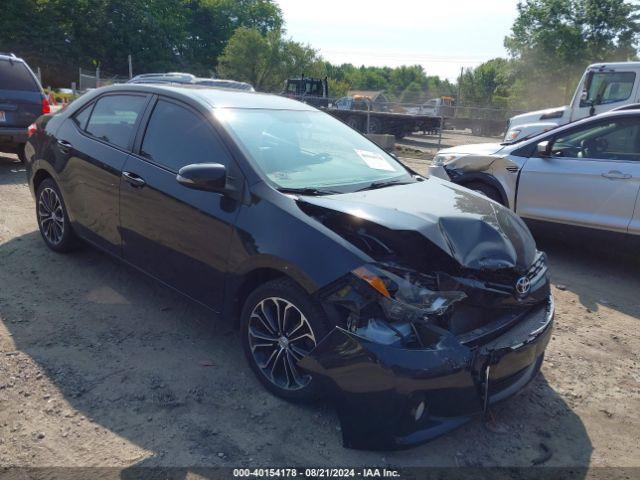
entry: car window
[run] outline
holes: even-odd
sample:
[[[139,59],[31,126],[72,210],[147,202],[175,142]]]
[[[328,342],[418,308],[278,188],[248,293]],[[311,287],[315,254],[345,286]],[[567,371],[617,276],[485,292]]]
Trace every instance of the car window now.
[[[159,100],[154,109],[147,127],[141,149],[141,155],[164,167],[176,172],[185,165],[196,163],[220,163],[228,166],[228,155],[223,144],[206,120],[201,116],[187,108],[169,101]]]
[[[570,131],[556,138],[552,147],[552,156],[557,157],[616,160],[640,160],[640,123],[637,117],[630,117],[607,121]]]
[[[215,110],[216,117],[227,129],[257,168],[275,185],[282,188],[312,188],[337,187],[342,190],[353,191],[365,184],[384,181],[410,181],[411,177],[405,168],[390,155],[334,117],[319,111],[306,111],[220,108]]]
[[[608,104],[623,101],[630,97],[633,89],[636,74],[633,72],[601,72],[594,73],[589,86],[586,98],[581,101],[581,107],[592,105]]]
[[[87,125],[86,130],[88,133],[100,139],[112,144],[123,148],[127,148],[135,128],[136,122],[144,108],[146,100],[146,96],[132,95],[110,95],[102,98],[97,101],[94,107]]]
[[[82,130],[86,130],[87,122],[92,112],[93,105],[90,105],[79,112],[72,117],[72,121]]]
[[[16,61],[0,60],[0,90],[38,91],[41,91],[36,81],[26,65],[22,62]]]

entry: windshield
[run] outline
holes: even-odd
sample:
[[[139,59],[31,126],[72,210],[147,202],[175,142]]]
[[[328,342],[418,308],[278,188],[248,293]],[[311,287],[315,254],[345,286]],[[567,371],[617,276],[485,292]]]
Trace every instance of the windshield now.
[[[352,191],[363,185],[382,182],[412,181],[412,177],[402,165],[387,153],[341,122],[325,113],[317,111],[270,110],[264,109],[225,109],[216,109],[215,116],[229,131],[257,167],[276,187],[284,189],[327,189],[343,191]]]

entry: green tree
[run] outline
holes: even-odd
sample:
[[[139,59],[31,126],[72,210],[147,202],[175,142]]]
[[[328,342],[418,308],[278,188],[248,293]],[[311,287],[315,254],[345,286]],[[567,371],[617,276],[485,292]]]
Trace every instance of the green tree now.
[[[286,78],[302,75],[308,76],[322,76],[325,70],[325,66],[315,50],[308,46],[283,38],[281,30],[275,30],[262,34],[259,29],[242,27],[237,29],[227,45],[219,61],[217,72],[221,76],[251,83],[257,90],[266,91],[281,91]]]
[[[12,51],[25,58],[34,66],[42,66],[46,81],[59,86],[67,86],[76,79],[78,67],[100,66],[105,73],[127,74],[127,55],[132,54],[135,73],[183,70],[202,75],[208,74],[215,68],[217,61],[235,30],[241,27],[255,28],[263,34],[280,29],[283,23],[280,9],[273,0],[3,0],[0,18],[0,51]]]
[[[513,26],[511,35],[505,39],[505,44],[514,59],[519,59],[519,75],[530,88],[525,88],[533,98],[545,97],[547,102],[562,100],[567,101],[574,89],[580,74],[589,63],[600,61],[630,60],[635,57],[639,31],[638,18],[639,7],[624,0],[526,0],[518,4],[518,16]]]

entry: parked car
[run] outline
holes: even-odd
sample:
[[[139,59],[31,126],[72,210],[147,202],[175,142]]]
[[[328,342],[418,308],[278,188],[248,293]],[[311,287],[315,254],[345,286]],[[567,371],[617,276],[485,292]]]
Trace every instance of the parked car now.
[[[223,79],[199,78],[195,79],[195,84],[205,86],[224,88],[228,88],[240,90],[253,92],[255,91],[254,87],[250,84],[245,82],[241,82],[233,80]]]
[[[521,140],[525,138],[529,138],[562,125],[640,101],[640,62],[618,62],[616,63],[600,63],[591,65],[587,67],[569,105],[520,114],[510,118],[504,140],[509,141]]]
[[[50,106],[42,88],[37,78],[26,62],[12,54],[0,54],[0,152],[17,153],[20,159],[24,161],[24,146],[28,136],[27,127],[35,121],[39,116],[50,112]]]
[[[430,175],[449,180],[482,193],[493,200],[511,209],[526,220],[547,222],[640,236],[640,109],[623,109],[605,113],[564,126],[527,140],[507,143],[467,145],[445,149],[438,152],[429,171]]]
[[[188,73],[172,72],[168,73],[154,73],[137,75],[126,83],[149,83],[172,84],[189,84],[213,87],[228,88],[249,91],[255,91],[252,85],[248,83],[225,79],[204,78],[200,78]]]
[[[197,77],[190,73],[178,72],[168,72],[166,73],[149,73],[137,75],[130,79],[127,83],[158,83],[169,84],[173,83],[182,84],[194,84]]]
[[[239,326],[245,355],[260,382],[271,392],[287,400],[305,401],[327,394],[336,401],[346,447],[381,449],[404,447],[433,438],[464,423],[493,404],[516,393],[538,373],[552,328],[553,310],[545,259],[522,221],[510,211],[473,192],[435,178],[422,178],[341,121],[308,105],[280,96],[192,86],[126,84],[98,89],[81,97],[60,113],[39,118],[27,147],[27,178],[36,202],[36,215],[44,243],[55,252],[68,252],[81,238],[181,292]]]

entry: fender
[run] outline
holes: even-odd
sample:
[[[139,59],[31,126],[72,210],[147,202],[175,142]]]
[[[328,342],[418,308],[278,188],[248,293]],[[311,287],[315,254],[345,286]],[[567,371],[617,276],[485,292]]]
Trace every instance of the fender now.
[[[455,170],[449,170],[448,173],[452,182],[462,186],[471,182],[482,182],[496,188],[500,195],[502,202],[507,208],[511,208],[505,189],[502,185],[493,175],[482,172],[459,173]]]

